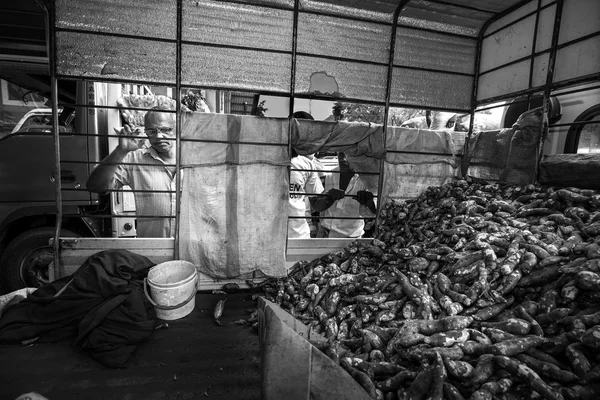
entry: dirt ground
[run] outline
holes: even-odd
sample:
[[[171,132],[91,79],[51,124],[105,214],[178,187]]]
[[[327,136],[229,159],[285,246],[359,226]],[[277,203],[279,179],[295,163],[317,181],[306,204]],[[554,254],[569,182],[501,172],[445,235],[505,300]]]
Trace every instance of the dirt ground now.
[[[80,399],[174,400],[195,399],[232,399],[239,400],[260,398],[260,361],[258,332],[249,325],[239,325],[232,322],[250,318],[250,311],[257,307],[248,291],[234,294],[197,293],[196,306],[191,314],[179,320],[168,322],[168,328],[155,330],[152,336],[138,348],[126,367],[121,369],[110,369],[97,362],[86,354],[77,352],[68,341],[53,343],[37,343],[27,346],[18,345],[0,346],[0,400],[12,400],[24,393],[37,392],[51,400]],[[213,310],[218,300],[226,298],[224,315],[220,318],[223,326],[219,326],[212,320]]]

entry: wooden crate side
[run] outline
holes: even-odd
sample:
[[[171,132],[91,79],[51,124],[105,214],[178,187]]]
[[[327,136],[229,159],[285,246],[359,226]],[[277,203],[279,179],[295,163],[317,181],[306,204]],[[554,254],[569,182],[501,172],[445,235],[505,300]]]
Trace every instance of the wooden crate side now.
[[[309,342],[306,336],[312,336],[311,341],[327,340],[317,333],[309,334],[308,329],[302,322],[296,319],[275,304],[260,297],[259,302],[259,338],[261,357],[261,398],[265,400],[318,400],[341,399],[350,400],[369,399],[368,394],[350,375],[332,360]]]

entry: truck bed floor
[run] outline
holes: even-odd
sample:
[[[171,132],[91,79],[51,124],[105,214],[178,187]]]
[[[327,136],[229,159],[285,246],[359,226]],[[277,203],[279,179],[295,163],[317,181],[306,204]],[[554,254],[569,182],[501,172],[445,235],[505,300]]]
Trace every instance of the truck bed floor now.
[[[125,368],[117,369],[108,368],[92,359],[89,355],[77,352],[69,341],[50,343],[35,343],[29,346],[15,345],[0,345],[0,399],[12,400],[24,393],[37,392],[51,400],[76,399],[142,399],[149,400],[178,399],[232,399],[239,400],[260,398],[260,362],[258,334],[249,324],[239,325],[232,322],[250,318],[250,310],[256,308],[256,302],[252,300],[249,291],[233,294],[196,293],[196,306],[191,314],[179,320],[167,321],[169,327],[155,330],[151,337],[138,348]],[[227,298],[221,322],[224,326],[218,326],[212,319],[213,309],[219,299]]]

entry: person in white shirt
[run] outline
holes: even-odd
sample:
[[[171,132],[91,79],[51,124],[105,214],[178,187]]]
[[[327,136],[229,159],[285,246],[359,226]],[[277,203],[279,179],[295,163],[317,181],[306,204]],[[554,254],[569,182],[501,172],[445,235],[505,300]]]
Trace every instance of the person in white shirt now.
[[[291,167],[289,185],[289,206],[288,231],[288,238],[295,239],[304,239],[311,238],[311,231],[307,219],[310,218],[311,211],[316,212],[322,212],[344,196],[342,191],[336,189],[329,190],[327,194],[323,196],[316,196],[324,191],[321,179],[315,169],[313,161],[306,156],[298,155],[294,149],[292,149]],[[307,112],[294,112],[294,118],[314,119],[313,117]],[[309,195],[302,194],[307,192]]]
[[[374,218],[377,211],[373,194],[366,187],[364,183],[351,167],[344,153],[338,153],[339,166],[335,168],[331,174],[326,177],[324,188],[326,190],[336,189],[345,192],[344,198],[338,200],[331,206],[321,214],[321,218],[319,230],[317,237],[324,238],[359,238],[363,236],[365,231],[365,218]],[[351,219],[343,218],[337,219],[334,217],[356,217]]]

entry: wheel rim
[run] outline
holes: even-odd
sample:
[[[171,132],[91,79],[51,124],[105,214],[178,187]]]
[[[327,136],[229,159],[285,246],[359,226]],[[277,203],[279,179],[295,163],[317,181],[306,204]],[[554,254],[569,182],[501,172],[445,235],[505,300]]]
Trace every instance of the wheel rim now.
[[[53,261],[53,249],[49,246],[44,246],[33,250],[26,255],[23,259],[20,270],[21,279],[24,284],[29,287],[39,287],[49,282],[49,266]]]

